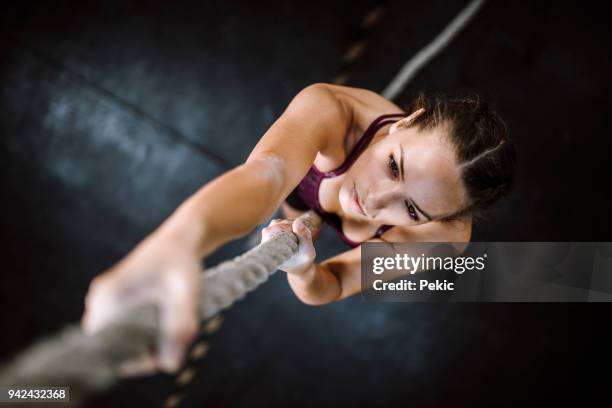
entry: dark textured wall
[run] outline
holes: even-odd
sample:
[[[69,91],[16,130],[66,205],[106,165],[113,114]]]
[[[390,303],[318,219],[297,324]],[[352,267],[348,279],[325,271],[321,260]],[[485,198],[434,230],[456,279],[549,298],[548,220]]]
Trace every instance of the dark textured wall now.
[[[2,9],[0,47],[0,233],[1,358],[6,358],[35,339],[79,318],[89,280],[118,260],[198,187],[242,161],[295,94],[308,83],[333,81],[366,12],[382,2],[366,0],[334,2],[205,1],[177,3],[136,1],[25,3]],[[365,304],[357,297],[324,307],[305,307],[292,293],[281,272],[229,312],[183,406],[356,406],[389,405],[438,406],[444,403],[489,406],[541,401],[546,404],[585,395],[586,379],[578,374],[602,351],[605,341],[599,332],[607,319],[602,306],[558,304]],[[473,240],[522,241],[611,241],[607,216],[610,67],[609,29],[605,11],[577,3],[500,1],[487,4],[466,30],[413,80],[397,101],[404,104],[419,90],[458,95],[475,92],[494,104],[506,120],[519,151],[519,179],[513,195],[492,210],[489,221],[476,226]],[[372,28],[364,54],[352,64],[348,84],[381,91],[404,62],[434,37],[467,2],[388,2],[382,22]],[[91,403],[96,406],[158,406],[173,388],[170,376],[161,375],[126,382]],[[316,244],[320,260],[347,248],[328,230]],[[244,251],[245,239],[224,246],[206,261],[211,265]]]

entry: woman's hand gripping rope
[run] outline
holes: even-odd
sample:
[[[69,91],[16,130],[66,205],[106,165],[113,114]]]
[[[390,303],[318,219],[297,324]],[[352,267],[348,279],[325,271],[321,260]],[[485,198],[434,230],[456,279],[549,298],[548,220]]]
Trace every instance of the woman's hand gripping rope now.
[[[262,230],[262,243],[271,239],[276,235],[282,232],[292,232],[296,234],[298,238],[298,252],[277,268],[290,274],[301,275],[310,269],[316,257],[316,253],[312,239],[312,234],[305,224],[298,219],[294,220],[282,219],[275,219],[270,222],[269,226]]]

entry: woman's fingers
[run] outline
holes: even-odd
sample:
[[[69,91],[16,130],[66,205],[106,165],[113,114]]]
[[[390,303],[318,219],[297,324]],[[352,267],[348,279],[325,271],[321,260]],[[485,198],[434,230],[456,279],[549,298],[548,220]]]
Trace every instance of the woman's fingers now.
[[[123,315],[126,309],[139,304],[152,302],[156,302],[159,297],[159,288],[154,285],[150,285],[145,279],[141,279],[141,286],[133,286],[127,274],[121,273],[112,270],[102,274],[94,279],[90,285],[88,292],[85,298],[85,309],[81,323],[84,332],[88,334],[93,334],[110,324],[118,318]]]
[[[262,242],[266,242],[275,235],[281,232],[292,232],[296,234],[298,238],[298,252],[279,266],[279,269],[289,273],[299,274],[308,270],[314,261],[316,256],[316,252],[312,240],[312,235],[310,231],[303,222],[297,220],[277,219],[271,221],[268,227],[262,229]]]
[[[292,221],[284,219],[275,219],[270,222],[270,224],[262,230],[262,242],[266,242],[269,239],[274,235],[283,231],[288,232],[292,231],[291,225]]]
[[[311,231],[307,227],[302,221],[295,220],[292,225],[292,231],[298,235],[299,243],[298,252],[301,256],[305,262],[313,262],[316,256],[316,252],[313,244]]]
[[[162,331],[158,356],[160,369],[167,372],[175,372],[182,364],[187,348],[197,333],[199,321],[198,317],[197,302],[199,291],[197,275],[196,271],[183,270],[179,271],[170,271],[166,276],[164,297],[161,301],[160,320]]]
[[[120,302],[117,296],[117,284],[104,275],[93,280],[85,299],[85,312],[82,318],[82,326],[85,333],[92,334],[98,331],[105,326],[111,323],[121,312]]]
[[[110,272],[101,275],[93,281],[85,300],[86,305],[81,324],[86,334],[94,334],[120,317],[131,307],[140,304],[153,303],[159,305],[160,319],[160,336],[157,349],[123,363],[119,368],[120,375],[125,376],[139,375],[153,372],[157,369],[168,372],[174,372],[181,366],[187,348],[197,333],[199,323],[198,310],[199,280],[200,263],[181,262],[165,269],[159,274],[142,274],[140,287],[134,287],[131,283],[132,277],[126,279],[127,273],[121,274]]]

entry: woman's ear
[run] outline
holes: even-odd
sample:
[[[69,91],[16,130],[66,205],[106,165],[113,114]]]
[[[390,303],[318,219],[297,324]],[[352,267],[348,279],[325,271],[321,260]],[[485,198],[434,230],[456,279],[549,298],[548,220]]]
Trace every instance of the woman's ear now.
[[[407,117],[400,120],[394,123],[391,127],[389,131],[389,135],[399,130],[406,128],[408,128],[415,119],[422,114],[425,110],[424,108],[420,108],[411,114]]]

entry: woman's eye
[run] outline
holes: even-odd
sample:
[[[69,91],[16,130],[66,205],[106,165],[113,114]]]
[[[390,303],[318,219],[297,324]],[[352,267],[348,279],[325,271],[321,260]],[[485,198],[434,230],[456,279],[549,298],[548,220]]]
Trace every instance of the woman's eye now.
[[[410,217],[416,221],[418,221],[418,216],[415,209],[413,205],[408,204],[408,202],[405,202],[406,207],[410,216]]]
[[[390,155],[389,156],[389,166],[394,177],[398,177],[399,173],[399,170],[396,162],[392,154]]]

